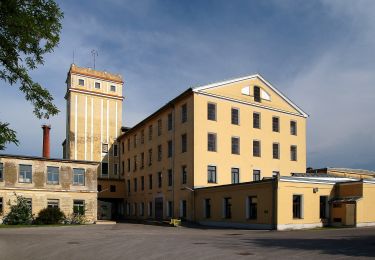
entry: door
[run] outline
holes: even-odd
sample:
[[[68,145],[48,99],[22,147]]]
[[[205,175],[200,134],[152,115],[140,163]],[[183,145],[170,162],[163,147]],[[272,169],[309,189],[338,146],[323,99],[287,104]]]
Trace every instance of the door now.
[[[162,220],[163,218],[163,198],[155,198],[155,218],[159,220]]]
[[[346,218],[345,225],[348,226],[354,226],[355,224],[355,214],[356,204],[346,204]]]

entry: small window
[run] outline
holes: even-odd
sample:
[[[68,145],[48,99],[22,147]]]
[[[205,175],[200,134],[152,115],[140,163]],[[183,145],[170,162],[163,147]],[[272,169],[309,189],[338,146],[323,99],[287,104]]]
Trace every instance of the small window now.
[[[100,83],[99,82],[95,82],[95,89],[100,89],[101,87]]]
[[[73,168],[73,185],[81,185],[81,186],[85,185],[85,170],[80,168]]]
[[[232,215],[231,212],[232,202],[231,204],[231,199],[229,196],[228,198],[224,198],[224,218],[230,219]]]
[[[182,166],[182,184],[186,184],[187,182],[187,166]]]
[[[128,195],[129,195],[131,191],[131,187],[130,180],[127,180],[127,187]]]
[[[154,203],[150,202],[148,204],[148,216],[151,217],[153,216],[153,204]]]
[[[158,145],[158,161],[161,161],[162,159],[162,145]]]
[[[145,168],[144,167],[144,163],[145,159],[144,152],[142,152],[141,155],[141,169]]]
[[[47,202],[47,208],[59,208],[59,200],[57,199],[48,199]]]
[[[103,143],[102,146],[102,153],[108,153],[108,144],[107,143]]]
[[[73,213],[76,215],[85,215],[85,201],[83,200],[74,200],[73,203]]]
[[[83,79],[79,79],[78,82],[79,86],[84,86],[84,80]]]
[[[153,186],[153,178],[151,173],[149,176],[149,189],[151,190]]]
[[[4,180],[3,179],[4,173],[4,168],[3,163],[0,163],[0,181]]]
[[[183,134],[182,136],[181,134],[181,152],[183,153],[187,151],[187,134]]]
[[[168,116],[168,124],[167,122],[168,126],[168,131],[172,130],[173,126],[173,120],[172,113],[169,113]]]
[[[130,158],[128,158],[127,161],[127,171],[130,172],[131,168]]]
[[[181,122],[184,123],[187,121],[187,115],[188,117],[187,112],[187,104],[183,104],[185,105],[182,105],[181,110]]]
[[[171,218],[173,214],[173,205],[172,201],[168,201],[167,204],[167,217]]]
[[[117,175],[118,173],[118,165],[116,162],[113,166],[113,171],[114,175]]]
[[[172,140],[169,140],[168,143],[168,158],[171,158],[172,157],[173,149],[173,145]]]
[[[278,159],[280,158],[280,154],[279,149],[280,151],[279,147],[279,143],[273,143],[272,148],[273,146],[273,159]]]
[[[145,135],[145,131],[143,128],[141,131],[141,144],[144,144]]]
[[[217,151],[216,144],[216,134],[214,133],[208,133],[208,151],[216,152]]]
[[[208,178],[208,183],[216,183],[216,174],[217,174],[216,170],[216,166],[209,165],[207,170]]]
[[[148,152],[148,165],[151,166],[152,164],[152,149],[149,149]]]
[[[240,182],[239,169],[240,168],[232,168],[231,170],[231,174],[232,184],[235,184]]]
[[[129,137],[127,140],[127,150],[130,151],[131,142]]]
[[[59,184],[59,167],[57,167],[47,166],[47,184],[52,184],[56,185]]]
[[[253,181],[260,181],[261,177],[261,171],[259,170],[253,170]]]
[[[143,192],[144,188],[144,182],[145,184],[144,176],[141,176],[141,189]]]
[[[279,124],[279,118],[277,117],[272,117],[272,128],[273,132],[278,132],[280,131]]]
[[[148,131],[148,140],[151,141],[153,136],[153,127],[154,126],[150,125]]]
[[[162,173],[160,172],[158,172],[158,188],[161,188],[162,186]]]
[[[118,155],[118,146],[119,145],[115,144],[113,146],[113,156],[117,157]]]
[[[253,220],[257,219],[257,197],[255,196],[252,196],[248,197],[248,219],[252,219]]]
[[[290,147],[290,151],[291,161],[297,161],[297,146],[293,145]]]
[[[145,205],[143,201],[140,205],[140,216],[144,216],[144,213]]]
[[[116,86],[112,85],[110,87],[110,91],[115,92],[116,92]]]
[[[328,217],[329,208],[328,207],[328,196],[320,196],[320,218],[323,219],[327,219]]]
[[[124,147],[124,142],[121,142],[122,152],[123,155],[125,150]]]
[[[136,133],[133,137],[133,140],[134,148],[138,147],[137,146],[137,135]]]
[[[290,121],[290,134],[293,135],[297,135],[297,122],[295,121]]]
[[[110,185],[110,192],[116,192],[116,185]]]
[[[231,140],[231,153],[234,154],[235,154],[239,155],[240,153],[240,138],[238,137],[232,137]]]
[[[260,157],[261,155],[261,144],[259,140],[253,140],[253,156],[256,157]]]
[[[231,124],[235,125],[239,125],[239,109],[237,108],[232,108],[231,111]]]
[[[261,102],[261,94],[260,87],[256,86],[254,86],[254,101],[257,102]]]
[[[182,200],[180,203],[180,217],[184,219],[186,218],[187,214],[187,204],[186,200]]]
[[[107,176],[108,174],[108,163],[104,162],[100,165],[102,166],[101,169],[101,175],[103,176]]]
[[[157,124],[158,126],[157,130],[158,134],[159,137],[162,133],[162,121],[163,120],[159,119]]]
[[[133,164],[134,168],[133,166],[133,171],[137,171],[137,155],[134,155],[134,159]]]
[[[32,166],[30,165],[26,165],[20,164],[19,167],[19,182],[22,183],[31,183],[32,181]]]
[[[211,199],[205,199],[204,204],[204,208],[205,218],[211,218]]]
[[[134,178],[134,192],[137,192],[138,187],[138,183],[137,178]]]
[[[98,192],[101,192],[102,190],[102,185],[98,184],[100,185],[97,185]]]
[[[302,195],[293,195],[293,218],[296,219],[301,219],[303,217],[302,214]]]
[[[254,112],[253,115],[253,128],[258,129],[262,128],[261,127],[261,114],[259,113]]]
[[[208,116],[207,117],[208,120],[216,121],[216,104],[214,103],[208,103],[207,112]]]
[[[173,182],[173,180],[172,169],[168,169],[168,186],[172,186]]]

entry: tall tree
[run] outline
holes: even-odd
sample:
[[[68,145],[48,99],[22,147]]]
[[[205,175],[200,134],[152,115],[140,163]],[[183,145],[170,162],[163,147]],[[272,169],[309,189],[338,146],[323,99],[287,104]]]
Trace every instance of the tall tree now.
[[[49,91],[33,80],[28,73],[44,63],[43,55],[52,51],[57,45],[60,39],[61,21],[64,15],[56,3],[52,0],[0,0],[0,78],[12,85],[17,85],[24,94],[27,101],[31,102],[34,108],[33,112],[38,119],[44,118],[47,119],[51,116],[56,115],[59,111],[57,107],[53,104],[53,98]],[[5,149],[5,144],[10,143],[19,144],[14,130],[10,129],[8,123],[0,121],[0,150]]]

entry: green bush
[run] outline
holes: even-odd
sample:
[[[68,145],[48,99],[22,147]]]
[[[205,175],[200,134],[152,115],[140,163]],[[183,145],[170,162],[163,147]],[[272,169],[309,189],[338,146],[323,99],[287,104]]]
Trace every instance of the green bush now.
[[[88,223],[88,221],[86,217],[84,215],[78,214],[73,213],[65,218],[64,223],[65,224],[84,224]]]
[[[35,224],[60,224],[64,222],[65,216],[63,212],[57,207],[49,207],[51,208],[46,208],[41,210],[38,215],[38,216],[35,220]]]
[[[32,223],[33,221],[33,217],[31,209],[31,207],[28,200],[25,198],[16,194],[15,193],[16,199],[16,205],[11,205],[9,201],[8,203],[10,206],[10,212],[4,217],[3,222],[4,224],[11,225],[27,225]]]

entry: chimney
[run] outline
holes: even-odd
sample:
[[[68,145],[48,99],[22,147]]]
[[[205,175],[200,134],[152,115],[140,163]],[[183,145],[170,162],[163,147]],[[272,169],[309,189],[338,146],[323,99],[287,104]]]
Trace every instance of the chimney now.
[[[43,148],[42,157],[49,158],[50,158],[50,132],[51,126],[49,125],[42,125],[43,133]]]

